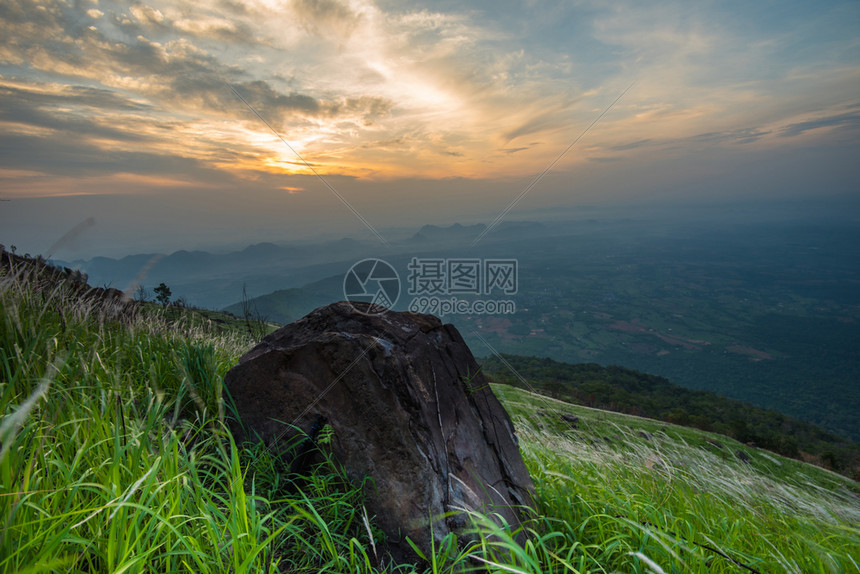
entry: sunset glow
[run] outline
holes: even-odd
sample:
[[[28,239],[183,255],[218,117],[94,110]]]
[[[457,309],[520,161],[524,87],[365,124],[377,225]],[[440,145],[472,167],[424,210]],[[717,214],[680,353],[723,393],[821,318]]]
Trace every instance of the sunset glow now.
[[[0,97],[2,101],[2,198],[17,200],[76,195],[144,195],[156,189],[179,197],[187,186],[243,196],[309,188],[312,170],[345,183],[357,204],[390,203],[387,217],[409,208],[407,199],[463,179],[477,183],[467,202],[431,214],[437,220],[468,212],[479,218],[500,208],[517,188],[556,159],[632,83],[633,87],[552,170],[570,181],[603,183],[577,189],[577,199],[603,200],[645,178],[652,189],[674,189],[695,199],[694,182],[721,170],[751,169],[755,156],[787,166],[819,165],[822,152],[832,159],[826,186],[840,193],[858,186],[858,172],[842,160],[857,151],[860,120],[860,7],[856,2],[692,4],[673,2],[422,3],[361,0],[217,1],[83,2],[8,0],[0,10]],[[16,219],[13,200],[0,207],[4,225]],[[251,199],[242,203],[248,211],[270,212],[272,206]],[[333,200],[319,184],[314,196],[322,203]],[[336,202],[317,205],[318,209],[341,209]],[[649,165],[664,175],[643,174]]]

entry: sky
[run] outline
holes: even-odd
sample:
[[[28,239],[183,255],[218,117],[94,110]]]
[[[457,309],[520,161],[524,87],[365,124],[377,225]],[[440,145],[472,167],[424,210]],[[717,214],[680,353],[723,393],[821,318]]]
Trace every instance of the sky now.
[[[860,1],[561,1],[217,0],[122,2],[110,0],[2,0],[0,8],[0,243],[64,259],[195,248],[214,248],[318,236],[383,236],[396,227],[492,221],[504,208],[508,220],[577,214],[583,206],[710,202],[734,200],[777,201],[860,194]]]

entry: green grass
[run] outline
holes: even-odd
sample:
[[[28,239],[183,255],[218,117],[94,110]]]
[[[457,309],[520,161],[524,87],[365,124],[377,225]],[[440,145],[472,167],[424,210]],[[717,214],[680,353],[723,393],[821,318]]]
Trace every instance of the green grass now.
[[[725,437],[630,416],[570,405],[512,387],[495,386],[493,391],[502,398],[518,429],[526,462],[539,490],[539,513],[568,525],[580,525],[579,542],[601,549],[597,561],[605,567],[636,569],[623,558],[641,553],[669,572],[735,572],[738,566],[701,545],[707,545],[761,572],[859,572],[855,557],[860,556],[860,497],[856,483],[839,475],[800,462],[752,449]],[[576,429],[572,429],[555,415],[560,411],[581,417]],[[751,463],[742,462],[735,453],[745,451]]]
[[[524,457],[537,486],[537,507],[521,525],[503,525],[492,517],[472,515],[472,532],[437,543],[424,565],[390,564],[377,555],[384,538],[363,506],[363,484],[351,484],[337,462],[328,459],[298,486],[287,482],[282,464],[259,444],[235,444],[226,430],[222,378],[252,342],[237,332],[150,312],[127,316],[107,304],[79,299],[68,284],[40,285],[34,271],[21,266],[0,275],[0,572],[338,572],[442,573],[486,569],[492,572],[739,572],[740,567],[700,545],[708,545],[760,571],[858,572],[860,507],[856,483],[807,465],[748,449],[752,464],[744,464],[733,453],[742,446],[720,436],[723,449],[706,442],[707,434],[632,417],[570,406],[508,387],[494,387],[515,419]],[[580,415],[579,428],[571,430],[554,417],[537,415],[537,409],[559,408]],[[524,543],[517,543],[519,527],[531,534]]]

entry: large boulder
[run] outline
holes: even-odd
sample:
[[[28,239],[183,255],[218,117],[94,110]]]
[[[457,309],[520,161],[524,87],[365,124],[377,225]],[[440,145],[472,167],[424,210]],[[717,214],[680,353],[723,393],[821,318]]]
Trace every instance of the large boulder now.
[[[516,527],[524,507],[531,507],[534,486],[522,460],[511,419],[491,391],[474,358],[457,329],[430,315],[389,311],[378,315],[359,312],[372,310],[359,304],[340,302],[323,307],[269,335],[243,357],[224,379],[243,425],[233,428],[239,438],[260,438],[283,456],[297,456],[284,445],[294,445],[326,419],[333,429],[332,452],[354,481],[370,476],[367,508],[387,537],[389,551],[397,560],[415,557],[405,540],[408,536],[426,554],[430,550],[431,533],[438,543],[449,531],[461,532],[468,522],[461,510],[496,513]]]

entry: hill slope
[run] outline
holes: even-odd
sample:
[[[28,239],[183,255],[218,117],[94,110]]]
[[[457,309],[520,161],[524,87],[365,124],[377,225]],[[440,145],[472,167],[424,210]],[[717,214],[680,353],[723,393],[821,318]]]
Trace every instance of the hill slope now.
[[[586,548],[593,544],[601,549],[618,541],[622,546],[631,539],[656,541],[661,550],[657,554],[630,548],[630,555],[642,560],[648,568],[632,566],[629,571],[654,572],[860,572],[854,557],[860,549],[860,485],[835,473],[753,448],[715,434],[627,415],[575,405],[507,385],[493,385],[493,390],[511,415],[521,438],[521,449],[539,490],[540,510],[576,531],[576,540]],[[817,528],[839,530],[832,541],[841,549],[835,552],[812,542]],[[783,555],[771,545],[778,539],[804,557]],[[561,414],[578,418],[573,424],[561,418]]]
[[[860,477],[860,444],[829,433],[809,423],[791,418],[775,411],[763,409],[710,392],[687,389],[674,384],[664,378],[616,366],[605,367],[595,364],[568,364],[544,358],[503,355],[481,360],[485,374],[495,381],[535,391],[577,404],[646,417],[715,432],[791,457],[803,459],[855,477]]]

